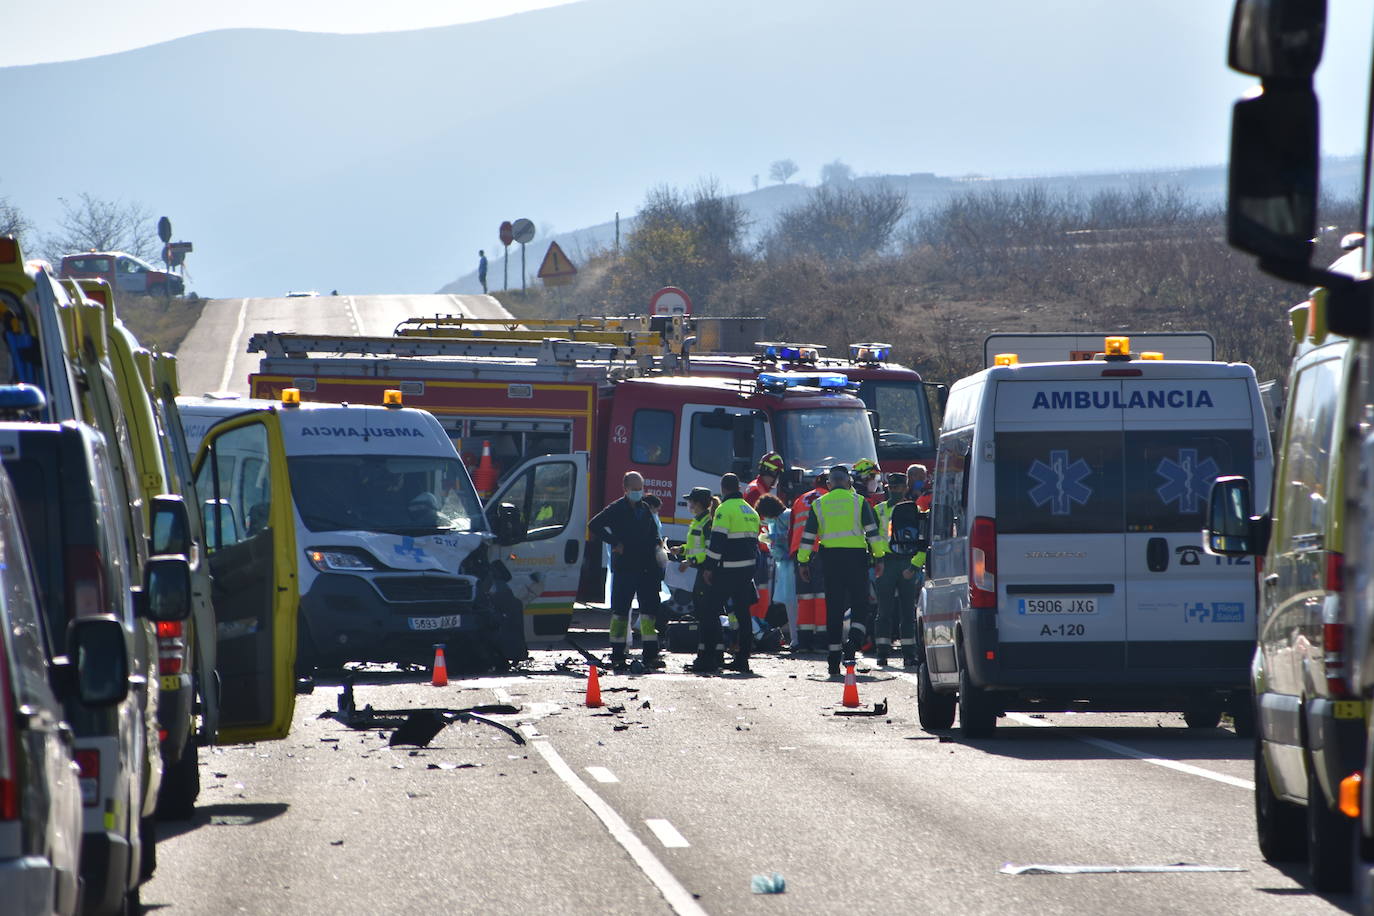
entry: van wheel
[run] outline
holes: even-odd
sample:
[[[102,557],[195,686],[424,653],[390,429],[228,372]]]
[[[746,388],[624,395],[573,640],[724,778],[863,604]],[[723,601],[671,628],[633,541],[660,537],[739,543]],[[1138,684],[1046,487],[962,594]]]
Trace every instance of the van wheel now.
[[[141,901],[141,888],[135,887],[125,895],[122,906],[122,916],[140,916],[144,911]]]
[[[1256,731],[1256,711],[1255,702],[1249,690],[1232,692],[1228,701],[1228,710],[1231,716],[1235,733],[1238,738],[1250,739],[1255,737]]]
[[[1254,762],[1256,829],[1259,848],[1265,860],[1271,862],[1293,862],[1302,860],[1305,852],[1304,841],[1303,811],[1300,807],[1279,798],[1274,792],[1260,741],[1255,740]]]
[[[1184,721],[1189,728],[1201,729],[1216,728],[1220,723],[1222,712],[1222,704],[1219,699],[1211,696],[1189,699],[1183,711]]]
[[[966,737],[990,737],[996,726],[997,713],[987,693],[974,685],[966,668],[961,667],[959,675],[958,716],[961,730]]]
[[[1339,892],[1349,890],[1352,875],[1355,821],[1328,806],[1325,795],[1317,778],[1315,764],[1308,758],[1307,848],[1309,876],[1314,889],[1324,892]]]
[[[956,699],[953,695],[937,693],[934,689],[927,664],[923,660],[918,664],[917,687],[918,716],[921,726],[928,730],[944,730],[952,727],[956,717]]]
[[[200,789],[198,749],[193,735],[188,741],[179,760],[165,770],[159,797],[156,814],[159,820],[186,820],[192,817]]]

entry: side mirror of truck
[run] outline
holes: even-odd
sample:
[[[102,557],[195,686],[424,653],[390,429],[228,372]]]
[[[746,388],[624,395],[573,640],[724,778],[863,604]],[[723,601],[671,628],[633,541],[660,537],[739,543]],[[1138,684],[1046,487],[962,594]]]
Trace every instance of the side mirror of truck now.
[[[191,556],[190,522],[187,508],[182,497],[178,495],[164,494],[152,497],[151,516],[150,555],[176,555]]]
[[[520,511],[515,505],[504,501],[496,507],[496,515],[492,521],[492,525],[498,544],[505,546],[510,546],[524,541],[527,536],[527,524]]]
[[[184,556],[160,556],[149,559],[145,564],[143,588],[135,593],[139,613],[156,622],[171,622],[184,620],[190,615],[192,587],[189,563]]]
[[[1318,110],[1316,97],[1311,88],[1263,89],[1235,102],[1232,118],[1231,159],[1228,183],[1227,237],[1230,245],[1259,257],[1261,269],[1294,282],[1308,282],[1314,243],[1318,189]]]
[[[1266,553],[1271,521],[1266,517],[1252,516],[1251,484],[1247,478],[1236,476],[1219,477],[1213,484],[1208,505],[1208,523],[1203,532],[1203,542],[1207,553],[1219,556],[1255,556]]]
[[[1234,70],[1265,79],[1299,80],[1312,77],[1321,59],[1324,43],[1326,3],[1309,0],[1236,0],[1230,31],[1228,65]]]
[[[78,699],[84,705],[96,707],[118,704],[124,700],[129,690],[129,669],[128,648],[124,627],[114,615],[94,615],[73,619],[68,626],[65,671]]]

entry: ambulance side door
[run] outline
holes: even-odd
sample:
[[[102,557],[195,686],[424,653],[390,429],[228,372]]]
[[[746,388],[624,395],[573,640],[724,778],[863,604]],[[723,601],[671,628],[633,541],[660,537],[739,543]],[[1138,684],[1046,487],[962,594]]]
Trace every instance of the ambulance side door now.
[[[564,638],[570,623],[587,540],[588,506],[588,452],[581,451],[563,455],[544,455],[530,459],[513,470],[488,503],[488,516],[495,517],[494,508],[506,502],[516,507],[527,527],[526,538],[518,544],[493,547],[512,576],[509,586],[523,608],[527,642],[550,642]]]
[[[202,501],[217,629],[217,667],[221,688],[218,743],[226,744],[285,738],[293,718],[298,593],[294,514],[280,432],[270,414],[255,412],[223,421],[208,432],[195,463],[195,489]]]

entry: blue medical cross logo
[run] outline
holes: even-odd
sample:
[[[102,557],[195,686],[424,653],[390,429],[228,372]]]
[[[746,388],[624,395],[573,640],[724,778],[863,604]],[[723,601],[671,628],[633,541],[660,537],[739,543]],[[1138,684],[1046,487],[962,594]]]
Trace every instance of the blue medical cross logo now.
[[[1052,515],[1067,515],[1071,513],[1073,504],[1084,505],[1091,498],[1093,490],[1083,482],[1093,471],[1084,459],[1080,458],[1070,462],[1068,450],[1052,450],[1049,454],[1049,464],[1035,459],[1029,470],[1029,475],[1036,484],[1027,494],[1036,507],[1043,507],[1048,503]]]

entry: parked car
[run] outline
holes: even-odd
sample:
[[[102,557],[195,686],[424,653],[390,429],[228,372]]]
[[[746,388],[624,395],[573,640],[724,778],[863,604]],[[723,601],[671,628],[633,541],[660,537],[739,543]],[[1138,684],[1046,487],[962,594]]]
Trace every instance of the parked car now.
[[[112,251],[91,251],[63,256],[59,266],[59,277],[63,279],[101,278],[109,282],[116,292],[156,296],[183,295],[185,290],[184,280],[176,274],[160,270],[138,257],[124,252]]]
[[[86,913],[116,914],[137,903],[141,883],[151,876],[156,859],[153,808],[161,772],[158,757],[157,717],[159,688],[156,627],[159,622],[184,620],[190,608],[190,575],[185,556],[154,556],[139,566],[130,555],[124,535],[128,514],[118,500],[108,448],[102,436],[87,424],[69,421],[58,424],[0,422],[0,454],[14,484],[33,556],[39,593],[50,631],[63,633],[71,621],[106,613],[118,620],[129,644],[129,665],[135,686],[119,704],[100,708],[68,703],[67,716],[73,730],[84,812],[81,864]],[[153,531],[185,530],[184,509],[178,519],[176,503],[154,506]],[[153,554],[182,545],[153,544]],[[143,588],[135,587],[140,568]]]

